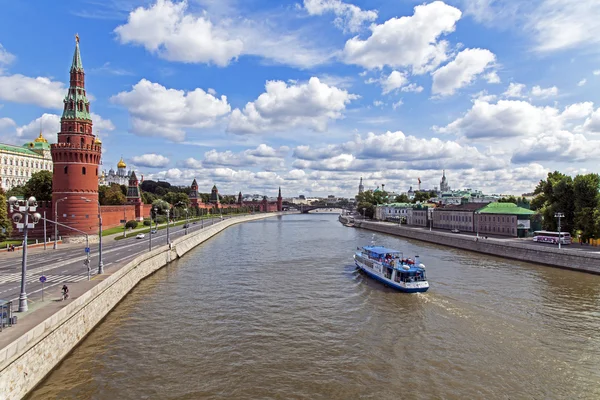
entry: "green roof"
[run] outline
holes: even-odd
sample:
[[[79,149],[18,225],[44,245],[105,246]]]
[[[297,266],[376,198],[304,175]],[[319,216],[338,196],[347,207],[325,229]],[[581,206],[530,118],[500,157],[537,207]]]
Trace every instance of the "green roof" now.
[[[43,156],[27,148],[23,147],[15,146],[4,144],[0,144],[0,151],[7,151],[19,153],[29,156],[32,156],[41,157]]]
[[[21,147],[26,148],[32,150],[50,150],[50,144],[46,142],[38,142],[32,141],[34,142],[28,142]]]
[[[398,208],[409,208],[413,206],[415,204],[409,203],[389,203],[387,204],[382,204],[381,206],[391,207]]]
[[[479,209],[479,213],[488,214],[502,214],[525,215],[531,215],[536,213],[531,210],[520,207],[513,203],[505,203],[495,202],[489,204],[485,207],[480,210]]]
[[[79,47],[79,39],[77,35],[76,40],[76,48],[74,53],[71,67],[71,71],[76,70],[83,71],[83,67],[82,65]]]

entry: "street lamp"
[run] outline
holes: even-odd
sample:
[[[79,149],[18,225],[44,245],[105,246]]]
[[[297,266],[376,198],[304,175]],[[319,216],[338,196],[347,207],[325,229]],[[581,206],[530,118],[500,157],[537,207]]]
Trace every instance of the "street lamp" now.
[[[104,268],[102,254],[103,247],[102,244],[102,220],[101,207],[99,201],[97,200],[98,207],[99,229],[99,247],[98,252],[99,256],[98,269],[98,275],[103,274],[104,272]],[[84,197],[81,197],[81,199],[87,201],[85,202],[90,202],[93,201]]]
[[[169,230],[170,216],[169,218],[170,213],[170,209],[168,207],[166,211],[167,215],[167,244],[170,244],[170,237]]]
[[[21,291],[19,297],[19,305],[18,312],[24,312],[28,311],[28,307],[26,289],[27,252],[28,229],[31,228],[33,229],[36,223],[40,220],[41,216],[40,214],[36,212],[37,204],[35,197],[31,196],[28,200],[18,200],[15,196],[11,196],[8,201],[12,213],[14,210],[19,211],[13,214],[12,219],[18,229],[23,229],[24,238],[23,243],[22,264]],[[29,212],[34,212],[31,215],[33,223],[29,223]],[[24,218],[24,223],[19,222]]]
[[[364,207],[362,208],[363,214],[363,219],[366,219],[366,215],[365,214],[366,208]]]
[[[565,218],[565,214],[561,212],[558,212],[554,214],[555,219],[556,218],[558,218],[558,248],[561,249],[561,244],[562,240],[561,235],[561,218]]]
[[[475,215],[476,231],[476,237],[479,238],[479,229],[480,221],[479,215],[481,215],[477,212],[475,212],[474,215]]]
[[[67,197],[66,197],[56,200],[54,210],[55,217],[55,221],[54,232],[55,230],[54,239],[54,244],[53,249],[57,250],[57,238],[58,234],[57,225],[58,227],[57,220],[57,216],[58,204],[59,202],[67,199]]]
[[[189,234],[188,233],[188,222],[189,218],[188,220],[188,214],[189,212],[187,208],[184,208],[184,210],[186,214],[185,232],[185,235]]]

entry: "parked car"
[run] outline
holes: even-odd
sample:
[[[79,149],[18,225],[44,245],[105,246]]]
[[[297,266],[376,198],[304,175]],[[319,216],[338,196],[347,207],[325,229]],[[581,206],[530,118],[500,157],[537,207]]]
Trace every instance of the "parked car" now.
[[[451,232],[454,233],[460,233],[460,230],[458,229],[452,229]]]
[[[136,235],[136,239],[141,239],[145,238],[145,234],[141,233],[140,233]]]
[[[189,228],[189,224],[184,224],[183,227],[184,229]]]
[[[157,232],[157,230],[155,229],[153,229],[149,232],[152,234],[156,234]]]

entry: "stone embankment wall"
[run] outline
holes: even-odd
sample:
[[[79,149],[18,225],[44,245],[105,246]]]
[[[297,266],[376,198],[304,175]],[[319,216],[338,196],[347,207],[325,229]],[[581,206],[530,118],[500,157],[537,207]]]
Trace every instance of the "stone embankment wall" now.
[[[600,274],[600,255],[592,252],[570,250],[567,245],[561,249],[531,244],[510,242],[505,239],[496,239],[492,238],[475,240],[475,237],[458,235],[445,232],[440,232],[404,227],[392,224],[356,220],[354,226],[375,231],[408,238],[477,252],[507,258],[523,261],[596,274]],[[341,216],[339,221],[346,222]]]
[[[166,245],[155,249],[134,259],[91,289],[12,343],[0,350],[0,400],[19,399],[23,397],[37,385],[126,295],[134,287],[143,279],[231,225],[281,215],[272,213],[240,217],[224,220],[215,225],[174,240],[171,250]]]

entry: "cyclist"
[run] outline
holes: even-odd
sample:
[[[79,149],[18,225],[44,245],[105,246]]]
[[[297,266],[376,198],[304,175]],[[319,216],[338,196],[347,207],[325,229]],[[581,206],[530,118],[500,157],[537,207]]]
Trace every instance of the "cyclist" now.
[[[62,299],[63,301],[67,299],[68,299],[69,295],[69,293],[68,295],[69,290],[66,284],[62,286]]]

